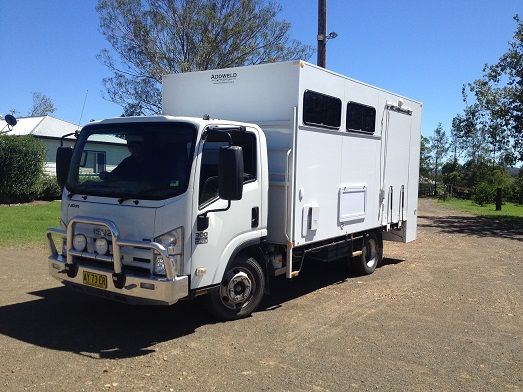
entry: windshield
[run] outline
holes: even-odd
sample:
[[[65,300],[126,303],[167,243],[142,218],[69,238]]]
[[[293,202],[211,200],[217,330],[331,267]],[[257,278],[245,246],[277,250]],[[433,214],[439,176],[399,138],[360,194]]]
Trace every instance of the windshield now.
[[[192,124],[171,122],[151,122],[147,123],[133,123],[103,124],[87,126],[82,130],[73,154],[66,189],[75,194],[84,194],[124,198],[149,199],[163,199],[184,193],[187,189],[196,135],[196,129]]]

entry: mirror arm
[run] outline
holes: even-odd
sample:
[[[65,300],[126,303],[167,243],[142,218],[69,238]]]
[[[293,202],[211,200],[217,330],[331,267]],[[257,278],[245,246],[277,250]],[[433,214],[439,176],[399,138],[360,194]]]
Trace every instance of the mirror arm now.
[[[207,215],[207,214],[211,212],[221,212],[229,210],[231,206],[231,200],[228,200],[228,204],[226,208],[222,209],[217,209],[205,211],[204,213],[198,215],[197,218],[197,231],[204,231],[208,228],[209,224],[209,219]]]
[[[69,133],[62,136],[60,142],[60,146],[63,147],[64,141],[65,138],[72,135],[75,135],[76,139],[78,136],[78,131],[74,131],[76,132]]]
[[[226,208],[220,209],[208,210],[199,215],[205,217],[206,217],[208,213],[213,212],[223,212],[229,210],[231,206],[231,200],[228,200],[228,203]]]

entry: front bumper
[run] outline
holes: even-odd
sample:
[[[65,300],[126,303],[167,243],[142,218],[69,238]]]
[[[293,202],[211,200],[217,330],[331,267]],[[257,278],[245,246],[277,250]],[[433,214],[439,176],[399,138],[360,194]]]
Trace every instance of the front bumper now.
[[[61,260],[61,255],[56,258],[51,255],[48,259],[49,263],[49,271],[51,276],[60,281],[65,285],[86,293],[105,297],[115,300],[132,304],[169,305],[173,304],[188,295],[188,277],[184,276],[176,277],[171,280],[167,278],[152,278],[146,279],[142,277],[125,274],[125,286],[120,289],[115,287],[112,278],[113,272],[94,268],[87,268],[83,266],[78,266],[77,274],[73,277],[68,276],[65,267],[65,260]],[[83,282],[83,271],[91,272],[106,276],[107,282],[107,289],[100,289],[85,285]]]
[[[147,276],[137,275],[123,271],[120,254],[120,248],[125,246],[130,247],[153,249],[164,257],[164,260],[168,260],[169,256],[166,249],[160,244],[154,242],[128,241],[119,238],[119,232],[113,222],[103,219],[98,219],[87,217],[78,217],[69,222],[67,230],[52,228],[47,230],[47,238],[51,255],[48,257],[49,271],[51,276],[62,282],[65,286],[70,286],[83,292],[133,304],[153,304],[170,305],[189,295],[189,277],[177,275],[171,263],[166,262],[166,276]],[[94,258],[72,249],[72,237],[74,233],[74,227],[75,223],[86,223],[104,226],[111,230],[113,249],[113,256],[104,256],[105,259],[110,258],[112,262],[103,267],[93,266],[76,263],[74,256],[80,256]],[[100,288],[92,287],[84,283],[84,271],[105,276],[106,282],[106,288]],[[58,252],[52,236],[54,234],[67,238],[67,257],[62,257]]]

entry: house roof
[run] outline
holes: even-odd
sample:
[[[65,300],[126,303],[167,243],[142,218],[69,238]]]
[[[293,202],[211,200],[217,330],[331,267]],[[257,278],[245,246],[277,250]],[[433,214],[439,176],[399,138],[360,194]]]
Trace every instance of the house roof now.
[[[21,136],[26,135],[32,135],[37,137],[62,138],[64,135],[72,133],[81,128],[77,125],[48,115],[44,116],[19,118],[17,120],[17,124],[9,131],[5,120],[0,120],[0,134],[4,134]],[[109,135],[93,135],[89,141],[96,142],[121,144],[125,144],[125,140]],[[74,140],[75,137],[72,135],[66,138]]]
[[[18,118],[17,123],[12,129],[13,130],[7,132],[8,135],[31,135],[43,137],[61,138],[63,135],[74,132],[79,129],[78,125],[46,115],[45,116]],[[3,133],[7,131],[7,125],[5,120],[0,120],[0,132]]]

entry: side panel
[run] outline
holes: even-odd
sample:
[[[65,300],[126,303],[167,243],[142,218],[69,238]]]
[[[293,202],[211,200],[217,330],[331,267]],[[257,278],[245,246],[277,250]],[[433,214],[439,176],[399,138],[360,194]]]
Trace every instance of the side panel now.
[[[272,243],[276,243],[286,245],[291,235],[292,198],[293,194],[293,190],[292,183],[294,162],[293,147],[293,135],[296,124],[295,107],[291,112],[289,109],[289,116],[292,120],[279,122],[265,123],[261,124],[264,132],[267,137],[268,144],[267,148],[269,183],[268,201],[267,240]]]
[[[289,110],[297,105],[296,99],[300,61],[266,64],[245,67],[167,75],[163,77],[162,100],[163,114],[177,116],[192,116],[201,118],[206,113],[212,118],[257,123],[276,120],[289,120]]]
[[[298,246],[308,242],[318,241],[327,238],[343,235],[342,228],[338,222],[338,192],[340,185],[342,153],[343,144],[341,136],[329,131],[321,131],[301,127],[298,131],[296,151],[295,205],[294,224],[294,245]],[[309,214],[309,208],[316,208],[318,216],[316,229],[307,230],[304,235],[303,224],[303,213]]]
[[[294,230],[295,235],[294,240],[296,246],[333,237],[356,232],[380,226],[379,215],[379,160],[380,138],[373,137],[301,128],[298,132],[296,174],[296,190]],[[309,225],[310,229],[305,230],[304,225]]]
[[[402,113],[389,109],[385,111],[384,146],[382,156],[382,174],[384,194],[384,199],[380,211],[383,226],[399,223],[398,227],[384,234],[384,240],[403,242],[410,242],[416,238],[417,218],[417,199],[419,172],[419,158],[421,105],[411,102],[408,107],[412,110],[411,114]]]
[[[419,158],[419,123],[420,105],[416,103],[364,84],[342,78],[337,75],[306,66],[302,69],[300,77],[300,100],[298,108],[298,128],[295,153],[294,199],[293,240],[295,246],[383,226],[398,225],[400,230],[391,231],[391,238],[405,242],[415,238],[416,224],[415,213],[417,198],[417,174],[415,166]],[[342,99],[341,125],[339,129],[329,129],[303,124],[303,95],[307,89]],[[376,108],[374,134],[365,134],[346,130],[347,102],[354,102]],[[412,108],[412,114],[401,113],[390,109],[389,104]]]
[[[417,108],[413,113],[412,125],[411,129],[410,148],[409,177],[407,197],[407,216],[406,235],[405,242],[416,240],[418,197],[419,175],[420,145],[420,136],[422,112],[422,105],[413,105]]]
[[[164,76],[163,82],[163,114],[200,116],[205,113],[214,117],[258,123],[267,135],[269,175],[268,241],[286,245],[288,233],[295,246],[332,237],[400,222],[401,230],[394,231],[394,238],[406,241],[415,238],[416,224],[415,214],[417,199],[417,162],[419,153],[420,104],[397,95],[299,61]],[[327,129],[303,124],[303,95],[306,89],[341,99],[341,123],[339,129]],[[376,108],[375,131],[373,135],[365,135],[346,131],[347,102],[352,102]],[[414,111],[407,121],[405,114],[390,112],[386,107],[389,101],[397,104],[401,101]],[[350,196],[339,196],[348,189],[361,189]],[[296,106],[296,124],[292,124],[292,110]],[[353,200],[359,207],[352,206],[348,200]],[[286,218],[290,226],[286,230]],[[292,208],[285,203],[290,200]],[[389,200],[392,206],[387,210]]]
[[[344,94],[342,118],[342,127],[340,131],[343,145],[341,187],[360,191],[353,195],[353,203],[351,210],[355,211],[355,205],[361,204],[361,200],[356,200],[356,195],[363,196],[360,189],[365,188],[365,207],[364,216],[358,219],[352,219],[341,222],[344,226],[344,233],[352,233],[380,226],[379,219],[379,193],[380,189],[379,178],[379,158],[382,133],[381,122],[382,104],[380,100],[380,92],[373,88],[355,82],[351,80],[344,80]],[[373,108],[376,112],[373,135],[347,131],[347,105],[350,101]]]
[[[404,194],[407,190],[409,177],[410,139],[412,120],[411,115],[395,112],[390,110],[386,110],[385,115],[385,125],[383,140],[383,151],[381,159],[382,163],[382,177],[383,179],[382,188],[385,192],[385,199],[381,209],[381,219],[382,225],[392,224],[406,219],[404,212],[407,207],[402,199]]]

